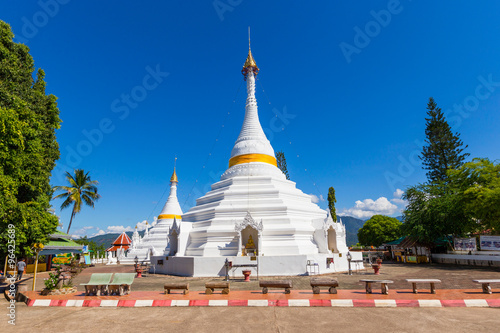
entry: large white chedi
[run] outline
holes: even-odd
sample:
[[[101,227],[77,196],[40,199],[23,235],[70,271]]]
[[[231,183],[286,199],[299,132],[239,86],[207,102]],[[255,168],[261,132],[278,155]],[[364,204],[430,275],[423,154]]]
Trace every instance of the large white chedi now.
[[[134,263],[135,257],[141,263],[149,263],[152,256],[163,256],[172,237],[172,228],[176,229],[182,218],[182,211],[177,198],[177,188],[178,180],[176,172],[174,167],[174,171],[170,180],[170,194],[160,214],[157,218],[157,222],[155,226],[149,229],[147,223],[144,235],[141,239],[139,235],[136,227],[126,259],[121,261],[125,263]],[[174,238],[173,242],[177,241],[177,235],[174,234]]]
[[[244,121],[240,133],[232,150],[228,168],[221,177],[220,181],[211,186],[211,191],[196,201],[196,205],[182,216],[182,222],[170,229],[170,233],[177,236],[177,242],[170,242],[163,256],[154,256],[151,260],[156,272],[189,276],[218,276],[226,274],[224,263],[227,258],[234,265],[258,265],[259,275],[292,275],[305,274],[313,263],[323,273],[347,270],[345,227],[340,223],[333,221],[327,212],[312,202],[310,196],[297,189],[294,182],[288,180],[277,166],[274,151],[259,122],[257,103],[255,96],[255,78],[259,71],[250,49],[242,71],[247,84],[247,96]],[[353,254],[357,258],[358,254]]]

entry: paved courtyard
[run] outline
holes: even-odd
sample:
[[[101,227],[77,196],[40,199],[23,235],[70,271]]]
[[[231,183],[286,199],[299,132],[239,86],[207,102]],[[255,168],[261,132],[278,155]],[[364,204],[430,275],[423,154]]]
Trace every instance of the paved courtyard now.
[[[437,278],[443,282],[436,287],[440,289],[478,289],[479,287],[472,279],[500,278],[500,268],[488,268],[465,266],[458,266],[434,264],[401,264],[389,262],[384,262],[380,270],[380,275],[375,276],[371,268],[356,272],[350,276],[346,273],[325,274],[320,276],[336,278],[339,282],[338,290],[348,290],[363,289],[364,285],[358,281],[366,278],[389,279],[395,281],[391,286],[391,290],[400,289],[409,289],[409,285],[404,279],[411,278]],[[182,277],[158,274],[150,274],[145,277],[135,279],[132,287],[134,291],[163,291],[164,282],[187,281],[190,285],[190,290],[204,292],[206,281],[222,281],[223,277],[215,278],[204,278]],[[79,284],[88,282],[92,273],[101,273],[134,272],[133,265],[105,265],[99,264],[94,267],[87,268],[74,278],[74,284],[80,292],[86,289]],[[231,290],[259,290],[256,274],[252,271],[251,282],[243,282],[243,276],[230,276]],[[310,276],[295,276],[293,277],[259,277],[263,279],[291,279],[293,283],[293,289],[300,290],[310,290]],[[43,286],[43,279],[47,277],[47,273],[37,274],[37,290],[41,290]],[[25,281],[31,286],[32,281],[30,277]]]
[[[16,333],[35,329],[39,332],[101,332],[119,329],[124,332],[153,329],[168,332],[212,332],[216,329],[231,332],[378,332],[440,332],[452,330],[456,332],[484,331],[497,332],[499,308],[463,308],[451,307],[429,308],[394,308],[292,307],[273,306],[261,307],[148,307],[144,308],[116,307],[30,307],[18,303],[16,310],[17,325],[12,330],[5,317],[0,324],[0,331],[7,332],[4,328],[9,328]],[[271,292],[267,296],[261,294],[257,281],[243,282],[243,276],[231,280],[231,295],[235,298],[241,298],[243,294],[249,299],[261,299],[265,296],[278,300],[313,297],[319,301],[323,299],[358,298],[362,301],[389,298],[401,301],[414,299],[415,295],[411,293],[409,284],[403,280],[409,278],[438,278],[442,280],[436,296],[429,294],[427,289],[423,287],[417,298],[423,299],[436,297],[442,299],[473,298],[489,299],[497,302],[500,298],[498,287],[494,287],[493,295],[482,294],[479,285],[472,283],[472,279],[500,278],[500,269],[449,266],[433,264],[429,265],[406,265],[391,263],[384,263],[378,278],[395,280],[388,296],[380,294],[380,289],[374,288],[374,294],[366,295],[359,279],[375,277],[371,269],[350,276],[345,273],[324,275],[337,278],[340,284],[338,295],[321,294],[312,296],[308,277],[292,277],[294,289],[290,295],[284,295],[282,291]],[[164,299],[163,284],[168,281],[189,281],[191,290],[188,299],[232,299],[227,295],[204,295],[204,282],[212,280],[222,280],[222,278],[190,278],[150,274],[146,277],[135,279],[131,289],[138,298],[154,295]],[[91,274],[101,272],[133,272],[133,266],[112,266],[98,265],[82,271],[74,280],[80,298],[84,298],[81,283],[88,282]],[[37,289],[41,290],[46,272],[37,277]],[[171,299],[186,299],[183,294],[169,295]],[[0,307],[5,309],[8,304],[3,298]],[[24,282],[31,286],[31,276]]]

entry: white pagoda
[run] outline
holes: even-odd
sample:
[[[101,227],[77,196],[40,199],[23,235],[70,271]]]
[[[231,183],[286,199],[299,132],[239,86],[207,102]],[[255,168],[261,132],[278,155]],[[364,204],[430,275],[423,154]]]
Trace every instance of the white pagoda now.
[[[323,273],[348,270],[344,224],[332,220],[328,213],[312,202],[310,196],[297,189],[295,183],[288,180],[277,166],[274,151],[260,124],[255,93],[255,78],[259,71],[250,49],[242,70],[247,86],[247,97],[243,125],[231,153],[228,169],[223,173],[219,181],[212,185],[210,191],[196,201],[196,205],[175,222],[175,226],[170,228],[170,238],[177,237],[177,242],[171,241],[162,256],[154,256],[151,261],[157,273],[172,274],[186,276],[220,276],[226,273],[226,258],[233,266],[244,265],[258,269],[259,275],[298,275],[307,273],[311,265]],[[353,259],[361,259],[360,254],[353,253]],[[239,274],[243,266],[232,273]]]
[[[177,198],[177,188],[178,180],[176,172],[174,167],[174,171],[170,180],[170,194],[160,214],[157,218],[157,224],[153,227],[148,229],[147,221],[144,235],[141,239],[136,227],[132,237],[132,241],[126,259],[121,261],[125,263],[134,263],[135,256],[140,263],[149,263],[151,256],[162,256],[165,252],[170,240],[171,228],[176,228],[182,217],[182,211]],[[178,240],[174,235],[174,242]]]

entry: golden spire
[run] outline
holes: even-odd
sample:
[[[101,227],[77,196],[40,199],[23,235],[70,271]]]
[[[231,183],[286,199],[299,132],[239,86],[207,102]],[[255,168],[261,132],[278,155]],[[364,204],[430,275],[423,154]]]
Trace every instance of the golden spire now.
[[[170,180],[171,183],[178,183],[178,179],[176,173],[176,163],[177,157],[175,157],[174,162],[174,170]]]
[[[175,167],[174,170],[170,180],[171,183],[178,183],[178,179],[176,174]]]
[[[253,57],[251,52],[250,39],[250,26],[248,31],[249,35],[249,50],[247,58],[243,66],[242,73],[245,77],[245,79],[247,75],[250,68],[253,68],[253,71],[255,75],[257,75],[259,71],[259,69]]]
[[[175,157],[174,162],[174,170],[172,176],[170,180],[171,183],[178,183],[178,179],[176,173],[176,163],[177,157]]]

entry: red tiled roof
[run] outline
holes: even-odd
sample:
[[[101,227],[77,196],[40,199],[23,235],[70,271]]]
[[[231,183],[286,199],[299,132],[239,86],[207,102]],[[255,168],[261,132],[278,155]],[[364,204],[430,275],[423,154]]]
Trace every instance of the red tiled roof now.
[[[113,245],[117,246],[124,245],[130,245],[132,242],[129,236],[124,232],[113,242]]]
[[[117,251],[121,249],[124,249],[126,252],[129,248],[129,246],[127,245],[123,246],[112,246],[105,251],[110,252],[112,252]]]

